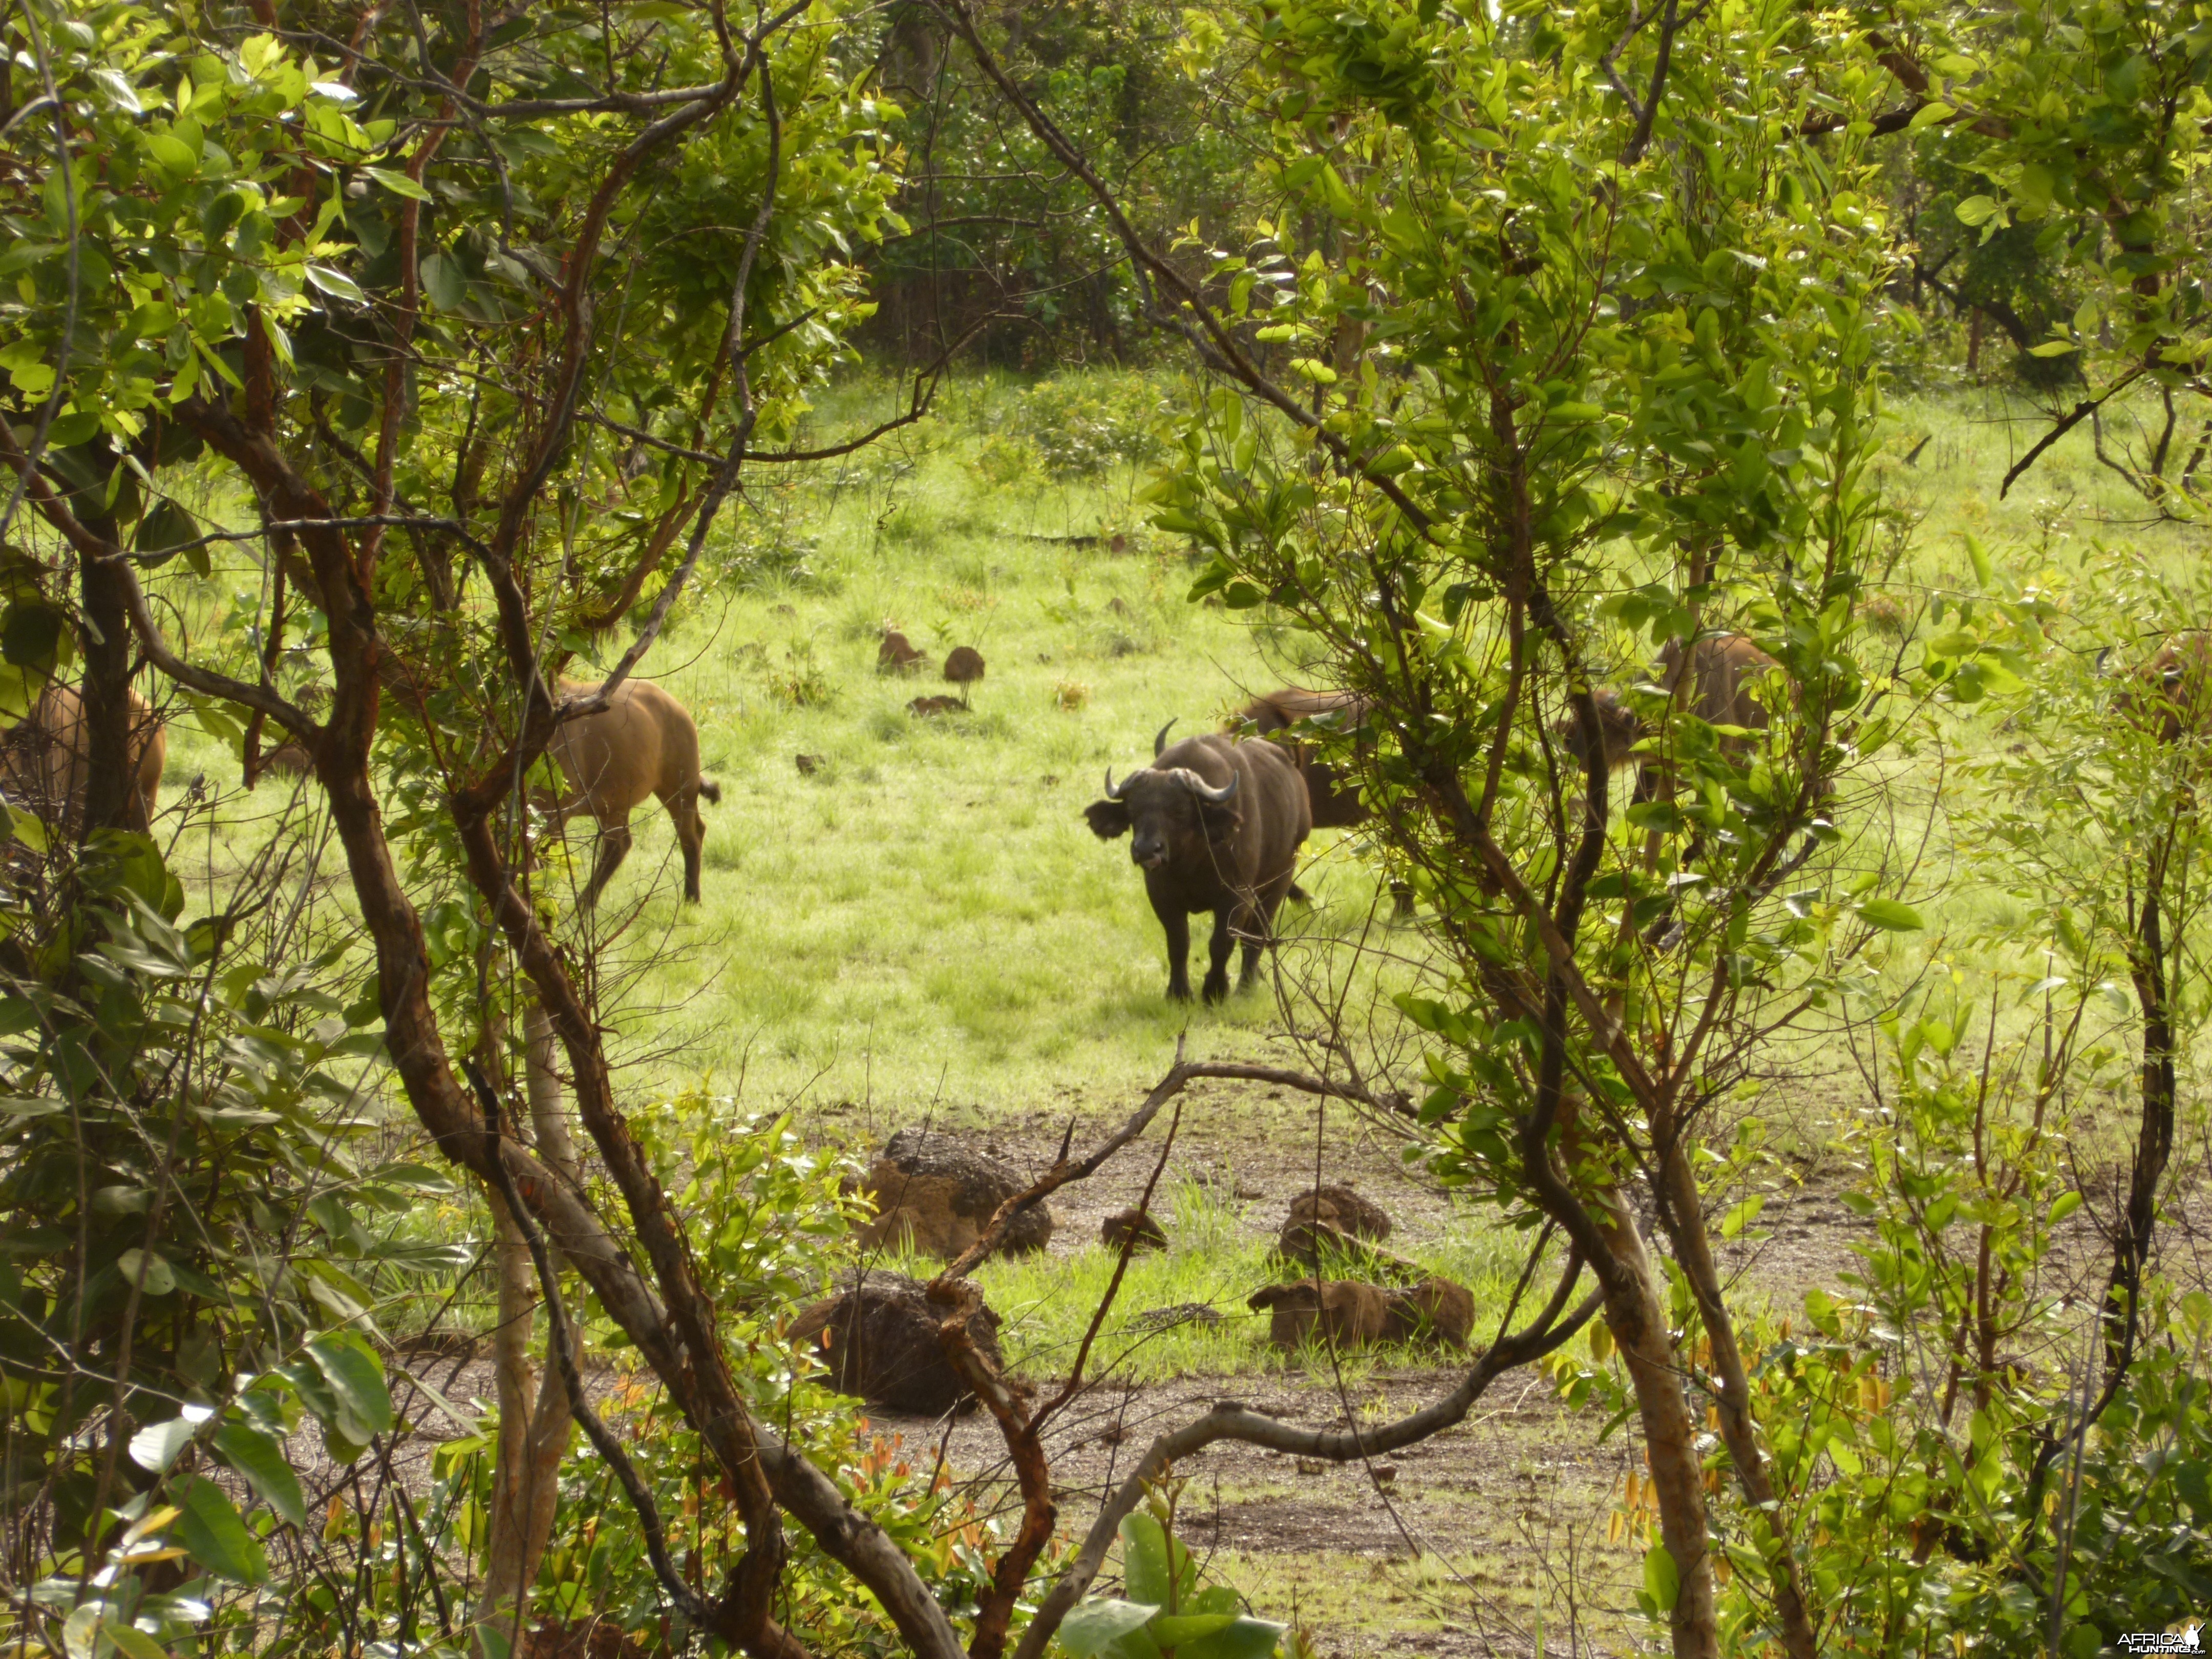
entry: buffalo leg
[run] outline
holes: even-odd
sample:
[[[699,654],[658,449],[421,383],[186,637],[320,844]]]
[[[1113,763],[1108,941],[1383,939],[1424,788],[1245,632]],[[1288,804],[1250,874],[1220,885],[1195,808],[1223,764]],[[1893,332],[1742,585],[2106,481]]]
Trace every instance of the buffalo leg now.
[[[683,854],[684,866],[684,890],[686,900],[696,903],[702,899],[701,879],[704,825],[698,806],[698,793],[695,786],[678,793],[668,804]]]
[[[602,891],[631,848],[632,835],[627,822],[602,825],[592,874],[581,896],[582,907],[587,909],[594,907]]]
[[[1165,933],[1170,975],[1167,994],[1173,1000],[1188,1002],[1191,995],[1188,977],[1188,959],[1189,949],[1188,916],[1179,911],[1156,910]]]
[[[1272,945],[1274,939],[1273,919],[1289,890],[1287,883],[1282,890],[1261,895],[1257,904],[1237,913],[1242,924],[1237,930],[1243,946],[1243,950],[1237,988],[1239,995],[1252,988],[1256,979],[1259,962],[1263,947]]]
[[[1231,908],[1224,907],[1214,912],[1215,923],[1209,944],[1209,969],[1202,986],[1202,998],[1208,1004],[1220,1001],[1227,995],[1229,988],[1227,965],[1235,941],[1231,926]]]

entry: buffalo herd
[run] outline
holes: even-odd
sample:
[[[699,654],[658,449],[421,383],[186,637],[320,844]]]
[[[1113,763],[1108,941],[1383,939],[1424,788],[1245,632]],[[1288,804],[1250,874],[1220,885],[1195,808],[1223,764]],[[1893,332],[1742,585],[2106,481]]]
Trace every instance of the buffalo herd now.
[[[1115,781],[1109,769],[1104,797],[1085,809],[1090,829],[1103,841],[1131,836],[1131,854],[1166,937],[1171,999],[1188,999],[1189,915],[1209,912],[1214,919],[1202,996],[1211,1003],[1227,995],[1229,957],[1243,945],[1238,989],[1249,987],[1285,897],[1303,896],[1293,884],[1298,852],[1313,829],[1356,827],[1368,814],[1359,793],[1297,728],[1310,725],[1363,743],[1370,704],[1357,693],[1288,687],[1254,698],[1227,730],[1167,743],[1167,726],[1155,738],[1152,763]],[[597,854],[581,902],[592,906],[631,847],[630,815],[651,796],[671,814],[684,857],[685,898],[699,899],[704,827],[699,801],[720,802],[720,787],[701,775],[699,735],[689,712],[656,684],[631,678],[617,688],[605,711],[562,722],[549,748],[569,787],[561,799],[543,803],[559,819],[586,813],[599,827]],[[71,830],[82,825],[90,750],[77,688],[54,684],[0,744],[0,787],[10,802]],[[1721,634],[1665,646],[1656,665],[1668,691],[1687,674],[1687,710],[1709,725],[1737,729],[1723,746],[1739,752],[1770,720],[1753,690],[1777,662],[1743,635]],[[2170,744],[2185,735],[2212,735],[2212,633],[2179,632],[2132,674],[2115,708]],[[150,828],[167,750],[160,717],[133,690],[126,828]],[[1640,793],[1654,761],[1638,748],[1650,729],[1619,692],[1595,692],[1598,740],[1608,768],[1638,767]],[[287,743],[257,769],[307,770],[306,751]],[[1559,735],[1577,764],[1589,761],[1582,723],[1570,719]],[[592,688],[564,680],[562,691],[577,696]]]

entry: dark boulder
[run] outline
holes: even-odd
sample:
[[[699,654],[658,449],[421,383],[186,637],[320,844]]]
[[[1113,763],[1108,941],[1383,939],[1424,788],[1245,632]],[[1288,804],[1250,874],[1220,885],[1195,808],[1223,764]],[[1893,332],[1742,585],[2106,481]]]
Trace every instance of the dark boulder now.
[[[830,1386],[883,1411],[933,1418],[973,1408],[976,1401],[945,1353],[938,1332],[947,1313],[929,1303],[923,1284],[900,1275],[878,1272],[863,1274],[854,1285],[800,1312],[789,1331],[792,1339],[813,1344],[828,1364]],[[998,1316],[978,1301],[967,1322],[967,1332],[979,1351],[1002,1371],[1003,1360],[997,1340]]]
[[[1328,1184],[1302,1194],[1291,1203],[1288,1219],[1291,1224],[1317,1220],[1327,1222],[1341,1231],[1376,1243],[1389,1238],[1394,1227],[1389,1216],[1376,1205],[1345,1184]]]
[[[1271,1311],[1270,1342],[1279,1348],[1296,1349],[1310,1340],[1344,1350],[1384,1343],[1435,1345],[1454,1349],[1464,1348],[1474,1311],[1471,1291],[1451,1281],[1431,1275],[1409,1289],[1350,1280],[1315,1279],[1263,1289],[1249,1298],[1249,1307]]]
[[[1340,1256],[1373,1256],[1395,1271],[1405,1266],[1389,1252],[1364,1249],[1390,1237],[1392,1221],[1381,1208],[1346,1185],[1332,1184],[1305,1192],[1291,1203],[1287,1218],[1278,1237],[1277,1249],[1284,1257],[1310,1267],[1318,1267],[1320,1253],[1329,1250]]]

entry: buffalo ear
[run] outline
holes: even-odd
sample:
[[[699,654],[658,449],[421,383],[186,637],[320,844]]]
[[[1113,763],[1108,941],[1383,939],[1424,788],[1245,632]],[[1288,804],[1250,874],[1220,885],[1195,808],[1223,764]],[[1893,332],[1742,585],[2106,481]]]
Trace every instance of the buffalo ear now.
[[[1102,799],[1093,803],[1085,809],[1085,816],[1093,833],[1102,840],[1112,840],[1128,833],[1132,827],[1130,809],[1126,802]]]

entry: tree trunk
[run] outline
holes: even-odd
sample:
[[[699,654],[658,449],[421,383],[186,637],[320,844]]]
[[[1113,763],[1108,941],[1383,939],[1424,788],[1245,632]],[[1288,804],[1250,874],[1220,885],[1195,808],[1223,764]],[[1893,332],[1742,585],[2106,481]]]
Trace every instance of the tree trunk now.
[[[1603,1315],[1625,1360],[1638,1401],[1653,1486],[1660,1510],[1662,1542],[1675,1567],[1679,1590],[1669,1619],[1673,1659],[1717,1659],[1718,1638],[1701,1462],[1695,1444],[1695,1430],[1680,1384],[1679,1363],[1671,1347],[1659,1281],[1632,1213],[1616,1190],[1591,1206],[1612,1256],[1626,1272],[1626,1285],[1607,1286]]]
[[[83,672],[81,684],[81,741],[87,763],[81,772],[84,793],[82,820],[76,827],[81,836],[100,829],[124,827],[131,820],[137,797],[135,769],[131,765],[132,716],[129,701],[131,640],[126,583],[118,573],[88,558],[80,563]],[[88,519],[87,526],[112,544],[120,533],[112,520]]]
[[[1668,1220],[1674,1255],[1698,1299],[1711,1352],[1720,1430],[1747,1504],[1764,1514],[1767,1526],[1784,1547],[1772,1564],[1772,1582],[1784,1648],[1790,1659],[1815,1659],[1819,1641],[1798,1568],[1795,1544],[1775,1496],[1768,1464],[1760,1448],[1747,1374],[1705,1226],[1702,1203],[1686,1138],[1679,1134],[1662,1152],[1662,1177],[1667,1201],[1660,1212]]]
[[[1978,307],[1969,307],[1969,332],[1965,368],[1967,374],[1971,375],[1978,372],[1984,321],[1984,312]]]
[[[528,1620],[527,1599],[550,1538],[557,1507],[559,1465],[570,1443],[574,1425],[570,1403],[555,1366],[537,1364],[533,1339],[541,1292],[528,1249],[501,1197],[495,1191],[488,1194],[494,1220],[499,1315],[494,1351],[499,1412],[485,1577],[474,1615],[483,1659],[524,1653]],[[578,1175],[575,1151],[562,1115],[552,1025],[534,1001],[526,1011],[526,1079],[534,1139],[544,1161],[572,1180]]]
[[[2141,1115],[2126,1205],[2114,1234],[2114,1254],[2104,1310],[2109,1389],[2132,1361],[2137,1332],[2142,1284],[2154,1243],[2158,1195],[2171,1154],[2177,1089],[2174,1045],[2164,942],[2161,906],[2167,850],[2160,848],[2149,859],[2130,966],[2142,1012]]]

